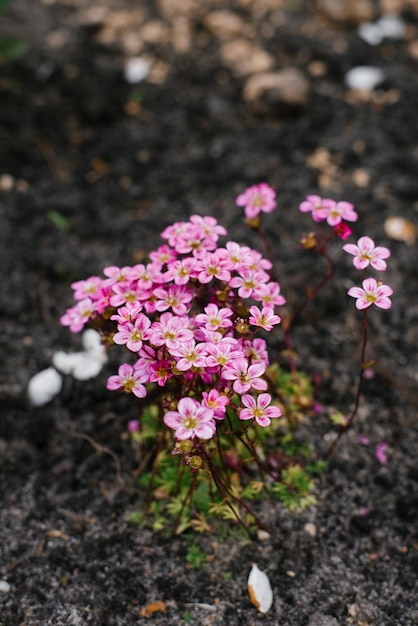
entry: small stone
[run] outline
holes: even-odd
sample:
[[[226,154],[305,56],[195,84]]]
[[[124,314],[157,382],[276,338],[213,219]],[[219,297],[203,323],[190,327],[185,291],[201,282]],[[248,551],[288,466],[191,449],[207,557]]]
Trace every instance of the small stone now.
[[[272,57],[264,50],[258,46],[253,44],[249,40],[242,38],[237,38],[223,43],[220,48],[220,53],[223,63],[237,76],[244,76],[261,72],[265,72],[273,67],[274,62]]]
[[[318,612],[310,616],[307,626],[339,626],[339,623],[334,617],[327,615]]]
[[[317,533],[317,529],[314,523],[306,523],[304,527],[305,532],[312,537],[316,537]]]
[[[140,57],[133,57],[127,61],[124,70],[124,77],[126,81],[130,84],[137,84],[144,80],[148,76],[149,70],[149,65],[147,61]]]
[[[223,10],[216,10],[208,13],[204,19],[204,24],[210,32],[221,39],[227,39],[238,36],[242,36],[242,35],[246,28],[245,22],[237,15],[231,11]]]
[[[169,28],[165,22],[161,20],[156,19],[148,21],[142,28],[141,27],[140,36],[142,40],[148,43],[155,44],[167,43],[170,37],[170,32]]]
[[[11,588],[10,584],[6,581],[4,580],[0,580],[0,593],[4,593],[5,594],[9,593]]]
[[[310,93],[310,84],[301,71],[296,68],[287,68],[276,72],[263,73],[250,77],[245,84],[243,96],[245,101],[251,104],[260,112],[266,113],[282,109],[297,109],[304,108],[308,105]]]
[[[257,537],[259,541],[267,541],[269,540],[271,535],[266,531],[259,529],[257,532]]]
[[[385,77],[383,71],[379,68],[371,66],[357,66],[348,71],[345,77],[345,83],[350,89],[371,91],[372,90],[381,83],[382,83]]]
[[[374,8],[372,0],[318,0],[318,8],[323,14],[334,22],[348,24],[359,24],[366,21],[371,21],[374,17]]]
[[[9,174],[2,174],[0,177],[0,190],[3,191],[10,191],[13,189],[14,183],[14,177]]]
[[[370,181],[370,172],[363,168],[360,168],[355,170],[352,174],[352,180],[355,185],[360,188],[365,188],[369,185]]]
[[[383,38],[395,40],[402,39],[404,35],[405,31],[405,23],[399,15],[393,14],[386,14],[379,18],[377,24],[382,34]]]

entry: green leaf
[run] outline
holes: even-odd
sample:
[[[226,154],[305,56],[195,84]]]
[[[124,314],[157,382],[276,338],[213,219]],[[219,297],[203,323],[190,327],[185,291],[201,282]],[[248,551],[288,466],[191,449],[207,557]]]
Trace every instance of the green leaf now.
[[[12,60],[21,56],[26,52],[27,48],[27,44],[22,38],[15,37],[0,40],[0,59]]]
[[[47,215],[48,217],[59,229],[60,230],[64,232],[69,230],[70,225],[68,220],[61,214],[54,210],[50,210]]]
[[[347,420],[345,416],[339,411],[336,411],[330,415],[330,420],[334,426],[341,426],[345,427],[347,424]]]

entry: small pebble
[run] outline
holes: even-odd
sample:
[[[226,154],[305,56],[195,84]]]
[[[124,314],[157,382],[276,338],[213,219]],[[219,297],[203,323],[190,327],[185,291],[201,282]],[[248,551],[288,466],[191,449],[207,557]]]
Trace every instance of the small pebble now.
[[[5,594],[9,593],[11,588],[10,584],[6,581],[4,580],[0,580],[0,593],[5,593]]]
[[[316,537],[317,533],[317,529],[314,523],[306,523],[304,527],[305,532],[312,537]]]
[[[9,174],[2,174],[0,177],[0,190],[5,191],[11,191],[14,185],[14,177]]]
[[[373,23],[369,22],[365,22],[358,27],[358,37],[370,45],[375,46],[379,45],[385,39],[397,40],[403,37],[405,29],[405,24],[399,16],[395,14],[386,14]]]
[[[382,83],[385,77],[383,71],[379,68],[371,66],[358,66],[348,71],[345,77],[346,84],[350,89],[365,90],[371,90],[381,83]]]
[[[148,76],[149,72],[149,63],[140,57],[133,57],[127,61],[124,70],[124,77],[126,81],[130,84],[137,84],[144,80]]]
[[[269,533],[266,531],[259,529],[257,532],[257,537],[259,541],[266,541],[270,539],[270,533]]]

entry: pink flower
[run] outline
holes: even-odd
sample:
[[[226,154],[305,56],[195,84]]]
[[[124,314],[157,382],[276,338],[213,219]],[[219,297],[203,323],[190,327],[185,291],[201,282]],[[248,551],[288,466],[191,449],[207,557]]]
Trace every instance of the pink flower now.
[[[118,332],[113,337],[113,342],[121,346],[125,344],[128,349],[134,352],[138,352],[141,348],[143,344],[143,340],[148,339],[149,334],[148,330],[151,324],[150,320],[144,315],[140,313],[133,323],[127,322],[118,325]]]
[[[119,282],[122,283],[130,280],[130,275],[132,268],[129,266],[125,266],[121,268],[115,266],[109,266],[105,267],[103,271],[104,275],[108,277],[104,282],[107,285],[112,285]]]
[[[204,309],[205,313],[199,314],[195,318],[197,323],[204,326],[210,330],[216,330],[219,328],[227,328],[232,326],[232,322],[229,318],[233,315],[233,311],[228,308],[224,308],[220,309],[214,304],[210,304]]]
[[[164,311],[170,308],[177,315],[184,315],[188,311],[190,303],[193,298],[193,293],[189,290],[187,286],[173,284],[168,287],[160,287],[153,290],[153,296],[157,299],[155,303],[155,309],[158,311]]]
[[[320,222],[326,219],[328,216],[330,209],[335,203],[332,199],[323,199],[316,195],[309,195],[299,206],[299,210],[302,212],[312,212],[312,217],[315,222]]]
[[[139,421],[137,420],[130,420],[128,423],[127,428],[129,433],[133,434],[138,432],[139,430]]]
[[[359,270],[365,269],[370,264],[375,270],[382,271],[386,270],[387,264],[383,259],[388,258],[391,254],[389,248],[376,246],[374,242],[371,238],[364,236],[358,240],[357,245],[353,244],[347,244],[343,246],[343,250],[350,254],[354,255],[353,264]]]
[[[179,371],[184,372],[194,367],[197,368],[204,367],[206,363],[206,345],[201,343],[196,345],[195,340],[182,342],[175,348],[169,350],[171,355],[177,358],[176,367]]]
[[[280,323],[281,319],[279,316],[274,314],[274,309],[270,307],[263,307],[261,311],[259,310],[257,306],[251,306],[250,311],[251,315],[249,319],[249,322],[251,325],[260,327],[267,331],[272,330],[274,325]]]
[[[267,213],[272,212],[276,207],[276,193],[274,189],[264,182],[260,184],[247,188],[244,193],[239,195],[236,199],[236,206],[244,207],[246,218],[252,219],[259,215],[260,211]]]
[[[148,298],[151,292],[145,291],[141,293],[134,284],[129,281],[119,282],[113,285],[112,288],[113,294],[110,298],[110,302],[111,306],[116,307],[120,307],[120,306],[128,303],[137,304],[139,299],[144,300]]]
[[[103,280],[97,276],[93,276],[85,280],[77,281],[72,283],[71,286],[74,291],[74,298],[77,300],[81,300],[87,298],[96,299],[100,296],[103,284]]]
[[[190,222],[196,226],[198,226],[202,234],[202,238],[205,237],[212,240],[217,241],[220,235],[226,235],[227,233],[226,229],[222,226],[218,224],[217,220],[211,216],[206,216],[192,215],[190,218]]]
[[[186,258],[179,260],[173,262],[168,265],[166,273],[164,274],[164,278],[167,282],[174,279],[175,284],[180,285],[184,285],[189,282],[190,278],[194,276],[195,272],[196,260],[191,257],[186,257]]]
[[[215,419],[224,419],[226,411],[226,407],[229,403],[228,397],[220,394],[217,390],[213,389],[208,392],[202,392],[203,398],[202,405],[213,410]]]
[[[202,406],[193,398],[186,397],[179,400],[177,411],[169,411],[164,416],[164,423],[169,427],[175,430],[175,437],[180,440],[190,439],[196,437],[203,439],[210,439],[215,434],[216,426],[214,419],[214,411],[208,407]]]
[[[227,257],[226,251],[223,249],[218,249],[211,253],[207,252],[204,254],[200,255],[196,265],[196,270],[199,272],[197,277],[200,283],[205,284],[210,282],[214,278],[219,279],[217,280],[228,282],[231,278],[230,270],[233,268],[233,264]]]
[[[343,222],[338,223],[334,228],[334,232],[340,239],[344,240],[344,241],[348,239],[352,233],[352,230]]]
[[[207,354],[206,363],[207,367],[217,368],[218,367],[224,367],[234,361],[234,359],[242,357],[241,351],[237,349],[236,340],[234,339],[234,343],[231,343],[230,339],[222,338],[216,343],[207,343],[206,346]]]
[[[252,340],[244,340],[242,343],[242,348],[245,356],[251,363],[260,362],[264,363],[267,367],[269,360],[267,349],[267,344],[265,340],[260,338],[256,338]]]
[[[393,291],[389,286],[384,285],[372,278],[367,278],[362,283],[363,288],[357,287],[353,287],[348,290],[348,295],[357,299],[356,302],[356,308],[360,310],[364,309],[374,304],[378,307],[383,309],[387,309],[391,308],[391,301],[389,297],[392,295]]]
[[[165,386],[166,381],[173,376],[171,368],[171,363],[166,359],[162,359],[160,360],[154,361],[150,364],[149,369],[149,382],[157,382],[158,385],[162,387]]]
[[[165,345],[169,348],[176,348],[181,342],[188,341],[193,339],[193,333],[188,327],[188,317],[173,316],[171,313],[167,312],[162,314],[159,322],[155,322],[151,325],[149,337],[150,343],[155,346],[160,346]]]
[[[280,293],[280,285],[275,282],[269,282],[264,284],[259,285],[254,291],[252,296],[255,300],[260,301],[266,306],[283,305],[286,301],[284,297]]]
[[[243,395],[241,399],[246,408],[241,410],[238,417],[243,420],[255,419],[258,424],[263,427],[267,426],[271,423],[271,419],[279,417],[282,413],[279,407],[275,406],[269,406],[271,402],[271,396],[267,393],[262,393],[255,399],[250,395]]]
[[[165,264],[175,260],[176,256],[175,251],[170,248],[170,247],[166,245],[162,245],[154,251],[149,254],[150,259],[158,266],[162,267]]]
[[[126,305],[119,308],[117,313],[111,316],[110,319],[116,321],[120,324],[124,324],[126,322],[134,322],[139,315],[143,307],[141,303],[127,303]]]
[[[69,326],[70,330],[75,333],[80,331],[84,327],[85,323],[91,319],[94,316],[95,310],[94,304],[90,298],[86,298],[82,300],[79,300],[76,305],[66,311],[66,312],[60,319],[60,323],[64,326]]]
[[[163,283],[164,279],[162,274],[160,271],[160,266],[157,264],[153,264],[151,263],[146,266],[142,264],[138,264],[132,267],[132,271],[130,277],[132,281],[137,281],[137,286],[141,289],[148,290],[152,288],[155,283]]]
[[[338,202],[332,201],[327,217],[327,221],[330,226],[334,227],[340,224],[342,220],[353,222],[357,220],[358,216],[354,209],[354,207],[350,202],[342,201]]]
[[[248,391],[251,387],[260,391],[263,391],[267,389],[267,383],[264,379],[260,378],[264,373],[266,369],[264,363],[256,363],[249,365],[248,360],[242,357],[241,357],[234,360],[231,364],[226,366],[222,373],[222,377],[227,380],[234,380],[233,387],[235,393],[242,394]]]
[[[378,461],[383,465],[387,464],[388,461],[387,452],[389,445],[386,441],[382,441],[376,446],[375,451],[375,455]]]
[[[118,370],[118,375],[109,376],[106,387],[110,390],[121,390],[127,393],[132,393],[139,398],[144,398],[147,393],[145,386],[142,383],[147,381],[147,375],[142,371],[135,371],[131,365],[127,364],[122,364]]]
[[[247,298],[252,296],[253,291],[259,287],[261,283],[266,283],[270,276],[265,272],[261,270],[255,271],[247,269],[243,269],[240,273],[240,275],[231,279],[229,283],[230,287],[234,288],[238,288],[238,295],[242,298]]]

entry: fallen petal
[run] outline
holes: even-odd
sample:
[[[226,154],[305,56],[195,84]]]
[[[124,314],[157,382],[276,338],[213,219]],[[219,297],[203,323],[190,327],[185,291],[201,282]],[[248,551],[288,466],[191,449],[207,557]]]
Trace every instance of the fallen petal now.
[[[271,607],[273,600],[273,594],[270,582],[268,577],[264,572],[260,570],[256,564],[253,564],[247,583],[248,590],[251,601],[261,613],[267,613]]]
[[[50,401],[61,391],[62,385],[62,378],[55,368],[50,367],[34,375],[29,382],[28,387],[28,392],[29,400],[36,406],[41,406],[48,403]]]

